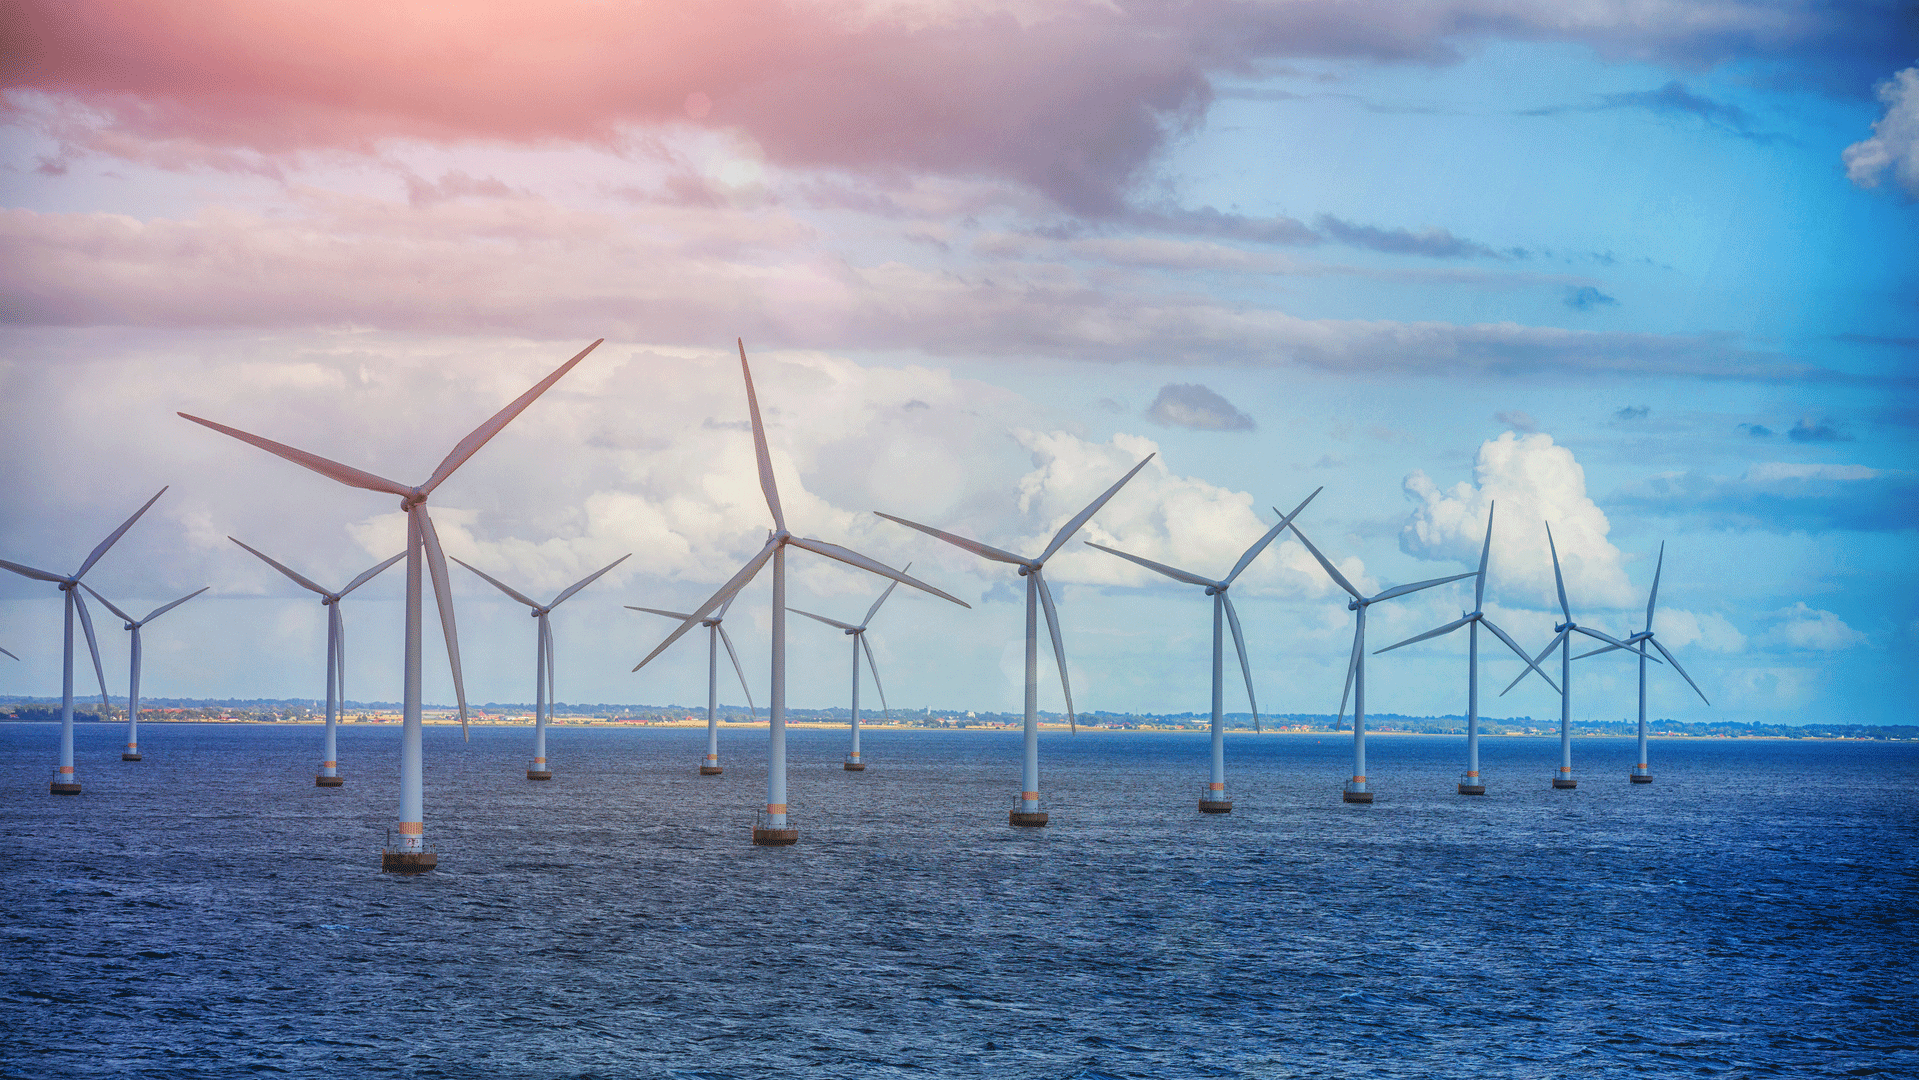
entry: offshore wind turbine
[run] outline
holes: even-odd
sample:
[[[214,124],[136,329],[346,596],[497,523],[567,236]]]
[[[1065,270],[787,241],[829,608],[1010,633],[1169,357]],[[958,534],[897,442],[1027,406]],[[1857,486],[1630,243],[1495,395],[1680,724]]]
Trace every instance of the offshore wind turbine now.
[[[784,846],[797,842],[798,828],[789,822],[786,786],[785,719],[785,552],[788,547],[800,548],[899,581],[967,608],[971,606],[940,590],[849,549],[815,539],[795,536],[787,529],[776,486],[764,429],[742,341],[738,343],[760,481],[775,527],[761,550],[632,669],[637,671],[746,586],[766,563],[772,562],[771,657],[768,789],[766,807],[753,831],[753,843],[764,846]]]
[[[1155,456],[1151,453],[1064,526],[1037,558],[1029,559],[954,534],[876,511],[876,515],[936,537],[986,559],[1016,565],[1019,576],[1026,578],[1024,726],[1022,788],[1016,805],[1009,811],[1010,825],[1039,828],[1048,824],[1048,815],[1040,809],[1037,725],[1038,649],[1036,608],[1044,608],[1071,729],[1077,731],[1063,646],[1053,597],[1041,573],[1044,565],[1076,532]]]
[[[1570,635],[1577,632],[1620,648],[1632,650],[1630,646],[1602,632],[1577,624],[1571,615],[1563,578],[1549,524],[1547,532],[1554,569],[1558,597],[1566,622],[1555,626],[1556,635],[1542,651],[1529,662],[1537,664],[1557,647],[1562,649],[1561,678],[1559,693],[1562,702],[1560,739],[1562,760],[1558,773],[1552,780],[1552,788],[1573,790],[1577,785],[1572,775],[1570,729]],[[1509,691],[1528,673],[1524,671],[1502,693]]]
[[[543,606],[461,559],[453,559],[513,599],[526,605],[537,622],[535,679],[536,685],[535,742],[533,759],[526,773],[527,780],[542,781],[550,780],[553,774],[546,755],[546,728],[551,718],[551,708],[556,699],[553,692],[554,678],[553,644],[548,617],[552,610],[629,557],[629,553],[562,591],[548,604]]]
[[[1469,676],[1467,718],[1468,768],[1457,784],[1457,793],[1463,795],[1485,795],[1486,788],[1479,771],[1478,699],[1478,631],[1482,624],[1558,691],[1558,687],[1511,638],[1484,614],[1483,602],[1493,520],[1493,505],[1490,501],[1488,521],[1479,568],[1476,575],[1474,611],[1453,622],[1376,651],[1376,655],[1421,641],[1446,635],[1465,625],[1469,630]]]
[[[74,767],[73,738],[73,626],[77,611],[90,650],[106,713],[110,715],[111,709],[93,626],[79,587],[84,576],[106,552],[168,489],[164,487],[95,548],[77,571],[70,575],[61,575],[2,560],[0,567],[29,578],[56,583],[64,598],[65,607],[61,738],[56,772],[49,786],[50,794],[77,795],[82,792]]]
[[[344,683],[345,663],[344,618],[340,604],[344,597],[406,556],[404,551],[366,570],[338,592],[331,592],[254,548],[230,536],[230,540],[277,570],[299,585],[319,595],[328,613],[326,718],[321,770],[314,779],[317,787],[342,787],[344,782],[338,771],[336,732],[339,714],[344,708]]]
[[[209,587],[204,587],[155,609],[146,618],[137,620],[119,609],[89,585],[82,586],[125,623],[124,629],[131,632],[130,649],[130,682],[128,714],[128,740],[121,756],[122,761],[142,761],[142,756],[138,749],[139,690],[142,653],[140,632],[143,626],[166,612],[207,591]]]
[[[1353,777],[1343,786],[1343,802],[1369,804],[1373,802],[1373,792],[1367,787],[1365,733],[1365,631],[1367,610],[1373,604],[1475,575],[1469,572],[1390,588],[1370,597],[1362,595],[1302,533],[1295,524],[1292,531],[1335,583],[1350,595],[1348,608],[1356,613],[1354,640],[1338,718],[1344,716],[1348,690],[1352,690],[1355,707]]]
[[[794,608],[788,610],[840,629],[852,639],[852,692],[850,710],[850,747],[843,765],[844,771],[864,771],[865,765],[861,758],[859,714],[860,661],[863,648],[883,707],[883,713],[890,716],[875,659],[865,637],[868,627],[880,608],[892,594],[898,583],[892,581],[871,606],[862,622],[857,626]],[[901,571],[909,570],[912,564],[908,563]]]
[[[431,574],[464,735],[468,720],[450,583],[441,546],[425,504],[431,493],[478,450],[605,339],[599,339],[588,346],[473,431],[454,448],[422,485],[409,486],[255,435],[183,413],[184,418],[249,443],[344,484],[399,497],[408,522],[401,782],[397,849],[382,850],[382,870],[409,873],[427,870],[437,865],[437,854],[427,849],[424,836],[423,745],[421,710],[421,630],[423,573]]]
[[[1246,551],[1226,578],[1217,581],[1089,541],[1088,545],[1130,561],[1173,579],[1204,588],[1207,596],[1213,597],[1211,753],[1210,779],[1198,804],[1199,811],[1205,813],[1231,813],[1232,801],[1226,796],[1224,768],[1223,614],[1230,627],[1242,669],[1256,732],[1260,731],[1258,711],[1242,629],[1227,592],[1231,584],[1251,563],[1292,521],[1323,488],[1318,488]]]
[[[1648,740],[1646,716],[1646,664],[1652,658],[1646,652],[1646,645],[1652,644],[1710,707],[1711,703],[1679,664],[1678,660],[1655,639],[1652,623],[1656,597],[1664,560],[1664,542],[1662,542],[1656,573],[1649,595],[1646,626],[1644,630],[1625,639],[1639,659],[1638,706],[1638,762],[1630,772],[1630,782],[1638,784],[1651,784],[1653,779],[1648,763]],[[1612,651],[1621,646],[1607,645],[1601,648],[1574,658],[1579,659]]]
[[[737,597],[737,593],[699,623],[709,629],[709,690],[707,710],[708,740],[707,751],[699,770],[700,775],[722,775],[724,771],[719,763],[717,740],[718,709],[717,692],[718,673],[717,658],[719,646],[724,643],[749,704],[750,716],[757,717],[748,683],[733,644],[724,629],[723,622],[728,609]],[[688,614],[626,604],[629,609],[660,615],[684,622],[693,617]]]

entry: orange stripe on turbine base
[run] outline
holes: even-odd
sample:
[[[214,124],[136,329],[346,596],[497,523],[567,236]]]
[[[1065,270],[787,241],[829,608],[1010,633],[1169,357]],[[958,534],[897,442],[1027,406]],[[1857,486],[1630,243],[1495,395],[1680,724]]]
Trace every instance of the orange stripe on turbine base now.
[[[771,814],[785,814],[787,811],[787,804],[767,804],[767,812]]]
[[[1224,783],[1209,783],[1207,788],[1211,791],[1224,791]]]
[[[543,757],[538,757],[534,759],[534,764],[544,764],[548,761]]]
[[[337,767],[337,761],[332,760],[322,761],[322,767],[331,768]]]
[[[58,772],[63,775],[70,775],[74,773],[74,766],[58,766]]]
[[[406,822],[397,823],[396,830],[402,836],[419,836],[423,834],[423,822]]]
[[[1024,801],[1038,801],[1041,795],[1036,791],[1022,791],[1021,796]]]

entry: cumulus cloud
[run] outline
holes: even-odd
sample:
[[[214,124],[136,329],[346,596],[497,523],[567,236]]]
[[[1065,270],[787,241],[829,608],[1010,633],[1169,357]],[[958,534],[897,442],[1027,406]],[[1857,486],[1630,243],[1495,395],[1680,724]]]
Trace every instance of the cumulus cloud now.
[[[1751,465],[1740,477],[1717,476],[1692,470],[1663,473],[1626,485],[1607,497],[1607,505],[1637,513],[1696,519],[1713,528],[1820,532],[1830,530],[1893,531],[1915,528],[1916,482],[1912,472],[1883,470],[1857,465],[1770,462]]]
[[[1916,196],[1916,175],[1920,167],[1920,98],[1920,68],[1909,67],[1879,85],[1875,90],[1887,109],[1882,118],[1874,123],[1872,137],[1846,147],[1842,155],[1849,179],[1862,188],[1875,188],[1890,171],[1895,182],[1910,198]]]
[[[1696,644],[1710,651],[1728,654],[1744,652],[1748,638],[1725,617],[1718,613],[1701,613],[1672,608],[1661,607],[1656,609],[1653,627],[1661,643],[1670,649],[1676,650]]]
[[[1792,651],[1835,652],[1849,649],[1867,642],[1868,636],[1850,627],[1833,612],[1812,608],[1803,601],[1798,601],[1789,607],[1773,612],[1775,622],[1766,635],[1767,644]]]
[[[1252,419],[1219,394],[1200,384],[1165,384],[1146,411],[1147,418],[1164,426],[1182,427],[1198,430],[1253,430],[1256,425]]]
[[[1570,599],[1577,615],[1582,607],[1626,607],[1634,602],[1619,550],[1608,539],[1610,521],[1587,494],[1584,471],[1567,448],[1556,445],[1550,435],[1507,432],[1483,444],[1476,457],[1473,480],[1442,490],[1422,470],[1408,474],[1402,487],[1416,506],[1400,533],[1400,549],[1419,558],[1452,561],[1477,567],[1491,504],[1496,511],[1489,576],[1491,589],[1510,595],[1520,594],[1542,606],[1557,606],[1553,568],[1543,521],[1551,525]]]

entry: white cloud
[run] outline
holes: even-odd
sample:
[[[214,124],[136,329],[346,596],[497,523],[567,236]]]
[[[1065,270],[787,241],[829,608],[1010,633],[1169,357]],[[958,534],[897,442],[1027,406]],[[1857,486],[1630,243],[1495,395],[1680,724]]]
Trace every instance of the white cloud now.
[[[1697,643],[1707,650],[1728,654],[1744,652],[1748,639],[1728,619],[1717,613],[1698,613],[1685,610],[1660,607],[1655,611],[1654,628],[1662,645],[1675,650]]]
[[[1803,601],[1797,601],[1792,606],[1775,611],[1774,616],[1778,621],[1766,634],[1768,643],[1777,647],[1798,651],[1832,652],[1846,650],[1867,642],[1868,636],[1848,626],[1833,612],[1812,608]]]
[[[1888,106],[1885,115],[1873,125],[1874,136],[1846,147],[1842,155],[1850,181],[1863,188],[1877,187],[1884,173],[1891,171],[1896,183],[1911,197],[1916,195],[1917,164],[1920,160],[1920,133],[1920,107],[1917,103],[1917,75],[1920,69],[1908,68],[1876,87],[1879,97]]]
[[[1406,494],[1418,504],[1399,536],[1402,550],[1419,558],[1454,561],[1477,567],[1491,503],[1497,509],[1489,574],[1489,592],[1521,593],[1543,606],[1557,606],[1553,568],[1543,521],[1551,524],[1570,600],[1577,616],[1583,607],[1621,608],[1634,602],[1619,550],[1607,539],[1611,523],[1587,494],[1584,471],[1570,451],[1542,433],[1520,434],[1510,431],[1480,446],[1472,480],[1442,491],[1422,470],[1409,474],[1403,483]]]

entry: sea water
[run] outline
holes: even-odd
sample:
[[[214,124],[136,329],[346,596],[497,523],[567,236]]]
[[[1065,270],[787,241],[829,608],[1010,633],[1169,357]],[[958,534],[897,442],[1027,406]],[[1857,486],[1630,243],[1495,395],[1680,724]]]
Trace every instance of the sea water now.
[[[1340,802],[1352,744],[1346,734],[1234,735],[1226,744],[1231,815],[1197,813],[1209,752],[1203,734],[1094,732],[1042,736],[1042,788],[1050,828],[1010,829],[1005,815],[1019,789],[1020,733],[868,729],[863,774],[841,770],[844,731],[790,730],[791,799],[802,839],[789,849],[751,847],[752,810],[765,799],[765,729],[723,732],[724,777],[699,777],[703,729],[555,728],[548,738],[556,779],[528,783],[529,729],[426,730],[427,836],[441,869],[415,878],[380,874],[378,853],[397,810],[398,727],[351,725],[340,730],[343,789],[313,787],[322,736],[317,726],[148,724],[140,763],[119,762],[119,725],[79,725],[79,798],[47,795],[57,727],[0,724],[0,1072],[9,1077],[453,1076],[544,1077],[1231,1077],[1914,1076],[1916,1065],[1916,749],[1912,743],[1727,740],[1654,742],[1654,785],[1630,785],[1631,740],[1576,740],[1577,791],[1552,791],[1557,739],[1484,739],[1485,798],[1458,797],[1463,738],[1379,735],[1370,740],[1371,807]]]

